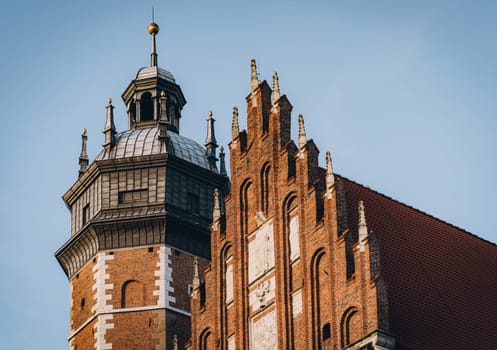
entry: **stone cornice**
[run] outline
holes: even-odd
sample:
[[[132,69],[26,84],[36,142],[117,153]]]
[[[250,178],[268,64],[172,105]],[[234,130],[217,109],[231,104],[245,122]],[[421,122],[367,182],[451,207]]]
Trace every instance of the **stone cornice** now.
[[[140,216],[141,217],[131,216],[124,219],[115,217],[99,219],[99,217],[95,218],[86,226],[72,237],[60,248],[55,252],[55,256],[69,279],[73,276],[100,250],[115,249],[133,246],[138,246],[159,244],[165,242],[165,211],[163,211]]]
[[[348,345],[345,349],[350,350],[359,350],[368,345],[371,344],[375,350],[394,350],[396,343],[396,337],[389,333],[380,329],[377,329],[366,336],[357,341],[352,344]]]

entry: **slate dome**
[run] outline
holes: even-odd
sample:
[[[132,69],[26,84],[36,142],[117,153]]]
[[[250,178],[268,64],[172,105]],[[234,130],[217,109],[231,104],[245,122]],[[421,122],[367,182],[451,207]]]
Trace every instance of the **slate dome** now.
[[[128,130],[116,134],[115,139],[115,146],[108,151],[104,149],[100,153],[95,160],[97,161],[101,160],[118,159],[159,154],[169,154],[189,162],[206,169],[210,170],[205,148],[196,142],[190,139],[171,131],[168,131],[168,140],[167,145],[159,139],[159,129],[155,127]]]

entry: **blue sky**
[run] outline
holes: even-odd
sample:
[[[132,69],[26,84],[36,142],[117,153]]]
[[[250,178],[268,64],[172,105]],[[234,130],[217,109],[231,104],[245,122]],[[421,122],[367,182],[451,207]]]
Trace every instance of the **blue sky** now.
[[[256,58],[261,79],[271,80],[274,69],[279,73],[281,89],[293,103],[293,134],[298,113],[304,113],[308,138],[313,138],[321,151],[322,165],[326,149],[332,152],[336,172],[491,241],[496,242],[497,152],[497,2],[493,1],[214,1],[53,1],[4,1],[0,3],[0,85],[2,170],[1,174],[0,229],[0,297],[2,346],[6,349],[68,349],[69,283],[52,254],[70,235],[70,215],[60,197],[77,178],[81,128],[89,129],[89,155],[93,159],[102,147],[106,99],[113,97],[117,129],[126,129],[125,108],[119,97],[140,67],[149,65],[150,37],[146,31],[154,4],[155,17],[161,28],[157,41],[159,65],[173,72],[188,101],[183,113],[181,133],[203,143],[207,111],[213,110],[216,120],[216,133],[219,143],[226,145],[230,137],[232,105],[240,108],[242,126],[245,121],[245,99],[250,87],[250,58]]]

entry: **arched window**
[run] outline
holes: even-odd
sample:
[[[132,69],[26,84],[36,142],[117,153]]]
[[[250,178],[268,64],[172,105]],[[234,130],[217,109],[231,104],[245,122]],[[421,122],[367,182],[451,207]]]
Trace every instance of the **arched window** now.
[[[122,287],[121,304],[121,308],[128,308],[144,306],[144,286],[141,282],[134,280],[129,280],[124,283]]]
[[[356,308],[352,307],[345,311],[341,321],[341,344],[342,348],[346,346],[359,339],[361,332],[361,327],[359,314]]]
[[[227,246],[223,251],[222,255],[223,263],[222,261],[223,266],[224,274],[223,278],[225,282],[223,285],[225,288],[225,301],[227,305],[233,301],[233,257],[232,253],[231,246]]]
[[[321,296],[322,292],[321,288],[323,283],[323,277],[320,272],[322,268],[325,252],[323,248],[320,248],[314,255],[311,261],[311,279],[312,301],[312,313],[313,337],[314,349],[321,350],[321,320],[322,314],[326,311],[321,309]]]
[[[210,329],[208,328],[201,333],[199,341],[199,350],[209,350],[213,349],[213,348],[210,343],[211,343],[211,338],[212,338]]]
[[[294,260],[300,256],[299,231],[299,219],[297,207],[297,202],[295,194],[291,194],[287,199],[284,204],[284,222],[286,235],[287,235],[289,250],[288,256],[290,257],[290,261]]]
[[[249,180],[245,180],[242,184],[240,188],[240,203],[241,225],[242,233],[247,234],[252,226],[252,222],[254,219],[255,212],[250,204],[250,200],[253,200],[252,193],[252,182]]]
[[[269,212],[270,198],[269,194],[270,190],[269,181],[270,166],[267,162],[262,168],[260,175],[260,187],[261,205],[261,209],[263,213],[267,216]]]
[[[221,318],[220,322],[221,326],[221,339],[227,339],[228,333],[228,325],[230,320],[228,320],[228,307],[233,301],[234,292],[233,277],[233,252],[232,248],[231,243],[227,243],[221,251],[220,258],[221,267],[222,267],[220,275],[221,281],[221,294],[225,300],[225,304],[221,311]]]
[[[152,96],[150,92],[146,92],[141,95],[140,104],[140,117],[141,121],[149,121],[154,120],[154,113],[153,109]]]

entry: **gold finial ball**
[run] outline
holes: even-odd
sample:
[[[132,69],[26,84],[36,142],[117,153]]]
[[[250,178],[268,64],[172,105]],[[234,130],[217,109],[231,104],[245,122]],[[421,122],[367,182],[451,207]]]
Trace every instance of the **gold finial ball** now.
[[[148,29],[149,34],[154,35],[158,33],[160,29],[158,24],[154,22],[153,22],[149,24]]]
[[[212,117],[213,116],[213,112],[211,111],[209,111],[208,114],[209,117]]]
[[[165,97],[166,95],[164,90],[162,90],[160,94],[161,97]]]
[[[112,104],[112,98],[109,97],[108,99],[108,103],[109,105]]]
[[[85,128],[83,128],[82,133],[83,136],[86,136],[87,134],[87,129]]]

